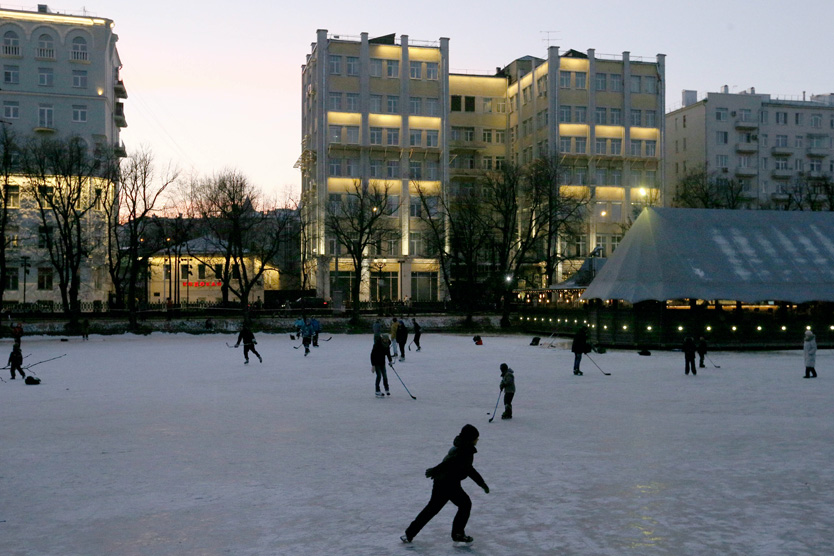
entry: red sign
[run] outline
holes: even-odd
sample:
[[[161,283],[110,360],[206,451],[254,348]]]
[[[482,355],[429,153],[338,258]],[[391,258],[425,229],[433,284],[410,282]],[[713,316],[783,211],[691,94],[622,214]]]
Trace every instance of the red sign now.
[[[181,285],[188,287],[221,287],[223,282],[217,281],[208,281],[194,282],[184,281]]]

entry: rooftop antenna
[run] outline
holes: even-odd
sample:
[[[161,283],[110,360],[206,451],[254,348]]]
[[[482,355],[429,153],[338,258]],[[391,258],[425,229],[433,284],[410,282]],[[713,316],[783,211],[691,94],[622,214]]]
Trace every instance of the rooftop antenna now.
[[[540,31],[541,34],[545,34],[547,36],[541,40],[546,43],[548,48],[554,43],[558,41],[561,41],[560,37],[557,37],[551,38],[550,34],[554,33],[558,33],[555,31]]]

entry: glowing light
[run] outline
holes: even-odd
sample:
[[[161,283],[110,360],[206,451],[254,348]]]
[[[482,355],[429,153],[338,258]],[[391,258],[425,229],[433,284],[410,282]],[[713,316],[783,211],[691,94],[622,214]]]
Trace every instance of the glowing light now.
[[[652,330],[652,326],[648,325],[650,326],[647,326],[647,330],[650,331]]]
[[[811,326],[809,324],[807,327],[806,325],[806,330],[811,330]]]
[[[683,326],[678,326],[678,331],[683,331]]]
[[[645,188],[641,187],[639,190],[639,194],[644,197],[647,195],[647,191]]]
[[[762,327],[761,326],[757,326],[757,331],[761,331],[762,329]]]
[[[732,326],[731,329],[732,331],[736,331],[737,329],[737,327],[736,326]]]
[[[782,327],[781,325],[781,329],[782,331],[786,331],[786,326],[783,325]]]
[[[712,330],[711,326],[707,326],[706,329],[707,331],[711,331]]]
[[[605,325],[603,326],[604,330],[607,330],[607,325]]]
[[[627,325],[623,325],[622,329],[625,330],[627,330],[628,326]]]

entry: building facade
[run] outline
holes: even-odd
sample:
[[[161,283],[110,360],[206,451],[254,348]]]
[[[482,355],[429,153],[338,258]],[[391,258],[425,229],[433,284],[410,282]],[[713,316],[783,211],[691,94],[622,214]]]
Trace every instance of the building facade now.
[[[754,88],[732,94],[726,85],[721,92],[708,94],[699,100],[695,91],[683,91],[682,107],[666,115],[667,136],[665,159],[668,188],[665,197],[668,204],[674,197],[675,188],[682,178],[693,171],[704,169],[710,178],[728,186],[732,179],[743,196],[744,205],[753,208],[792,208],[791,203],[801,202],[800,196],[814,195],[814,181],[834,176],[834,148],[831,143],[834,132],[834,95],[814,95],[807,99],[777,99],[768,94],[757,93]]]
[[[357,38],[320,31],[302,70],[302,154],[296,166],[302,170],[302,217],[306,232],[302,255],[319,295],[328,296],[338,274],[338,289],[347,291],[350,280],[362,278],[363,298],[438,300],[445,296],[436,259],[429,256],[426,238],[420,224],[421,205],[415,190],[440,197],[450,190],[475,187],[486,172],[498,170],[508,161],[521,166],[543,156],[558,156],[564,169],[561,183],[592,199],[586,234],[564,240],[564,248],[577,257],[585,257],[597,244],[613,251],[634,211],[659,197],[663,168],[660,164],[664,127],[665,55],[649,61],[623,56],[597,56],[593,50],[560,54],[558,46],[549,48],[547,58],[522,57],[492,75],[449,73],[449,39],[443,38],[431,43],[410,41],[407,35],[370,39],[366,32]],[[368,267],[356,274],[334,240],[326,236],[325,205],[336,195],[345,194],[357,180],[370,187],[393,182],[400,239],[368,259]]]
[[[124,147],[120,140],[120,129],[127,126],[122,100],[128,96],[119,74],[121,63],[116,46],[118,36],[113,32],[114,22],[105,18],[54,13],[45,5],[39,5],[37,12],[0,9],[0,62],[3,72],[0,96],[2,107],[0,122],[22,144],[37,138],[79,139],[91,155],[113,153],[117,156],[125,156]],[[6,258],[8,267],[4,302],[53,304],[61,299],[45,245],[49,227],[42,226],[36,203],[27,193],[29,180],[23,175],[12,175],[5,187],[9,217]],[[81,195],[94,207],[85,219],[86,232],[98,248],[93,248],[81,271],[81,302],[105,303],[110,289],[103,244],[101,184],[88,180]]]

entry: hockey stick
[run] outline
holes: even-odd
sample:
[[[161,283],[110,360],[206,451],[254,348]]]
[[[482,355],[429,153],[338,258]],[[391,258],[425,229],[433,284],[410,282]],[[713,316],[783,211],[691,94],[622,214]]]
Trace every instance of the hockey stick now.
[[[585,354],[585,355],[604,375],[609,376],[611,375],[611,373],[607,373],[600,368],[598,364],[590,357],[589,358],[588,354]]]
[[[297,345],[299,346],[291,346],[295,349],[298,349],[302,347],[303,345],[303,341],[302,344]]]
[[[410,352],[411,350],[411,346],[414,342],[413,338],[412,340],[408,345],[407,347]]]
[[[36,363],[31,364],[23,368],[27,370],[27,371],[32,367],[42,363],[48,362],[54,360],[59,359],[66,356],[68,354],[62,354],[62,355],[51,358],[46,360],[40,361]]]
[[[492,416],[489,420],[490,424],[494,419],[494,418],[497,413],[497,409],[503,390],[499,390],[499,394],[498,398],[496,402],[495,408],[492,414]]]
[[[392,370],[400,381],[404,387],[405,389],[412,399],[416,400],[416,397],[410,392],[405,384],[395,369],[393,364],[389,362],[389,365]]]
[[[332,340],[333,337],[332,336],[326,339],[321,340],[325,342]]]
[[[715,364],[712,360],[708,355],[705,355],[706,358],[712,363],[715,368],[720,368],[720,366]]]
[[[240,346],[234,345],[230,345],[227,341],[226,344],[229,349],[230,348],[236,348]]]

